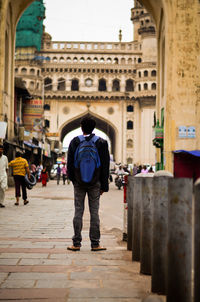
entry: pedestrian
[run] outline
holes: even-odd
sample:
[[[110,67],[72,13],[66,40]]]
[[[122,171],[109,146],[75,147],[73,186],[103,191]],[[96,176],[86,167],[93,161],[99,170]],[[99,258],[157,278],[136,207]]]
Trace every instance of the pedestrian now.
[[[7,156],[3,155],[3,145],[0,145],[0,208],[4,208],[5,207],[4,203],[5,195],[5,191],[7,188],[7,179],[8,165],[8,161]]]
[[[67,178],[67,170],[66,165],[64,162],[62,169],[61,168],[63,180],[63,185],[65,185],[65,182]]]
[[[146,174],[148,173],[148,170],[146,165],[143,165],[143,167],[141,171],[141,173]]]
[[[81,233],[82,229],[85,198],[87,193],[90,215],[90,228],[89,233],[91,244],[91,251],[97,251],[106,250],[105,247],[100,246],[100,231],[99,208],[100,195],[109,190],[108,184],[110,159],[107,141],[99,137],[92,133],[96,125],[95,120],[89,117],[84,117],[81,122],[81,126],[83,134],[74,138],[70,143],[68,151],[67,170],[69,179],[73,182],[74,190],[74,201],[75,211],[73,220],[74,236],[72,237],[73,245],[68,247],[67,250],[79,251],[81,246],[82,238]],[[92,152],[93,157],[89,156]]]
[[[24,201],[24,205],[26,205],[30,202],[27,199],[27,195],[25,179],[25,175],[27,174],[30,179],[30,172],[27,160],[23,158],[21,152],[16,152],[16,158],[13,160],[8,164],[13,170],[13,175],[15,183],[15,194],[16,200],[15,205],[18,206],[19,204],[19,197],[21,196],[20,189],[21,187],[22,191],[22,197]]]
[[[61,168],[59,163],[58,165],[56,174],[57,176],[57,185],[59,185],[61,173]]]
[[[48,175],[48,173],[45,166],[42,170],[41,175],[42,185],[43,187],[47,185]]]

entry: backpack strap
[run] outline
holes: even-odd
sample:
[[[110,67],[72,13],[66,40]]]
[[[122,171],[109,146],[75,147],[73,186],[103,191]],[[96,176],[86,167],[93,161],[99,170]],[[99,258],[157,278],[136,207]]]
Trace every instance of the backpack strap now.
[[[78,137],[81,143],[82,142],[86,139],[85,138],[84,135],[79,135]]]
[[[91,138],[91,142],[92,140],[95,144],[96,142],[99,138],[100,137],[95,135]]]

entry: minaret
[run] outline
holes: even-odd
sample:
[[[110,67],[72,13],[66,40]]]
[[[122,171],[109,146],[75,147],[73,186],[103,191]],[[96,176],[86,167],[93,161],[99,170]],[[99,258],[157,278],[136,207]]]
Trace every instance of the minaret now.
[[[133,37],[133,41],[140,41],[140,37],[138,31],[140,27],[140,20],[139,18],[142,11],[144,11],[144,9],[140,3],[136,0],[135,0],[135,4],[133,8],[131,10],[131,19],[133,23],[134,27]]]
[[[123,41],[122,40],[122,30],[120,28],[119,33],[119,42]]]
[[[139,1],[135,0],[135,4],[133,8],[131,10],[131,19],[133,23],[134,27],[134,40],[132,41],[136,41],[141,42],[141,49],[143,53],[143,62],[154,61],[156,61],[156,54],[157,50],[156,43],[155,25],[151,16]]]

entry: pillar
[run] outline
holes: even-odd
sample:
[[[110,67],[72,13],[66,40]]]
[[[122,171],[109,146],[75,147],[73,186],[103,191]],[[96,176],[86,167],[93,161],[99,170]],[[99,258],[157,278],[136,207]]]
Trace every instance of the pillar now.
[[[168,260],[167,267],[168,265],[167,288],[167,302],[175,302],[179,301],[184,302],[191,302],[191,285],[192,281],[191,277],[192,269],[192,179],[182,178],[178,178],[176,179],[169,179],[169,197],[168,220]]]

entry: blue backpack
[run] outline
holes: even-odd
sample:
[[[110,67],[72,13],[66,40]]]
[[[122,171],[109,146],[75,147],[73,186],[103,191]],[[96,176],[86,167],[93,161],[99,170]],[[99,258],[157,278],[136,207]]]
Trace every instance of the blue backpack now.
[[[74,159],[74,164],[75,168],[80,170],[80,176],[81,180],[85,183],[89,183],[92,181],[95,171],[95,170],[99,168],[101,164],[100,162],[100,158],[95,143],[99,138],[98,136],[94,135],[90,140],[86,140],[84,136],[80,135],[78,137],[80,141],[80,142],[75,152]]]

